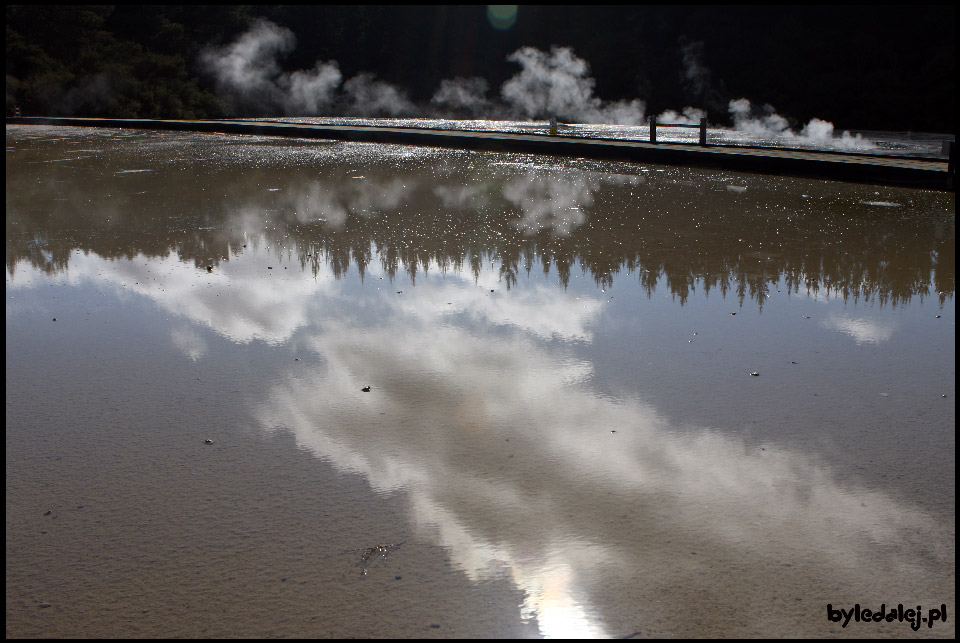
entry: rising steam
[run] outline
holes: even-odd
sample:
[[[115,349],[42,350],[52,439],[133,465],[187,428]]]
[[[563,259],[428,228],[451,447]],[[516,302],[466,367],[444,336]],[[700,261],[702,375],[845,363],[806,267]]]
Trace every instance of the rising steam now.
[[[345,105],[351,114],[362,116],[414,116],[417,110],[403,92],[391,84],[376,78],[374,74],[365,72],[357,75],[344,83]]]
[[[276,113],[290,114],[302,110],[318,110],[329,104],[333,89],[340,83],[341,77],[337,63],[318,63],[313,73],[300,71],[289,74],[280,69],[278,59],[295,49],[296,39],[291,31],[267,21],[259,20],[232,44],[219,49],[208,48],[201,55],[201,64],[215,77],[218,93],[229,101],[234,110],[262,113]]]
[[[810,120],[798,133],[791,129],[788,119],[777,113],[771,105],[765,105],[757,110],[746,97],[729,101],[729,111],[733,119],[735,129],[756,138],[767,139],[779,139],[799,141],[817,145],[845,149],[870,149],[876,146],[872,142],[861,135],[852,135],[845,130],[839,138],[834,136],[834,124],[817,118]]]
[[[234,111],[270,115],[279,113],[286,115],[315,115],[339,108],[364,116],[391,115],[407,115],[413,112],[413,107],[402,91],[368,73],[360,74],[343,83],[343,90],[338,92],[343,78],[337,61],[317,62],[312,70],[282,72],[278,60],[295,49],[296,39],[292,31],[265,20],[257,20],[251,29],[230,45],[220,48],[208,48],[200,56],[205,69],[214,76],[218,93],[227,99]]]
[[[501,95],[507,102],[529,118],[543,119],[554,117],[570,122],[589,123],[607,123],[623,125],[636,125],[642,123],[646,105],[640,100],[614,102],[606,104],[593,94],[595,80],[588,76],[589,66],[585,60],[577,57],[569,47],[553,47],[549,54],[530,47],[524,47],[509,56],[509,61],[518,63],[523,69],[502,86]]]
[[[365,71],[344,82],[337,61],[317,62],[313,70],[283,72],[278,61],[294,49],[297,40],[291,30],[261,19],[232,44],[219,48],[208,48],[200,55],[204,68],[214,76],[218,93],[228,100],[234,111],[305,116],[336,112],[359,116],[413,116],[424,111],[413,104],[401,89]],[[645,105],[641,100],[606,102],[593,95],[595,80],[588,75],[590,65],[567,47],[554,47],[549,53],[523,46],[507,59],[520,65],[521,70],[503,85],[500,92],[502,100],[487,99],[488,83],[482,78],[444,80],[430,101],[432,109],[474,116],[518,117],[543,119],[554,117],[570,122],[635,125],[643,122]]]
[[[227,100],[234,112],[244,114],[302,116],[345,114],[353,116],[415,116],[428,114],[455,117],[546,120],[553,117],[568,123],[599,123],[636,126],[644,122],[646,105],[641,99],[607,102],[594,95],[595,81],[589,74],[589,64],[569,47],[552,47],[548,53],[532,47],[521,47],[507,58],[521,69],[501,86],[498,96],[488,98],[489,85],[482,77],[443,80],[426,108],[415,105],[402,90],[366,71],[344,81],[337,61],[318,61],[313,69],[285,72],[278,61],[296,48],[296,37],[290,29],[260,19],[231,45],[205,49],[200,58],[204,68],[214,77],[218,93]],[[835,137],[833,124],[815,117],[798,132],[791,130],[789,121],[768,105],[758,109],[743,97],[726,104],[736,130],[757,138],[789,140],[846,149],[868,149],[874,146],[870,141],[846,131]],[[715,84],[703,60],[703,43],[681,40],[682,66],[679,77],[690,99],[709,109],[723,109],[722,83]],[[707,115],[703,108],[687,106],[680,111],[667,110],[657,116],[660,123],[697,124]]]
[[[457,114],[463,114],[474,117],[490,114],[494,111],[494,103],[486,97],[489,86],[485,79],[477,77],[442,80],[439,88],[431,99],[431,104],[444,110]]]

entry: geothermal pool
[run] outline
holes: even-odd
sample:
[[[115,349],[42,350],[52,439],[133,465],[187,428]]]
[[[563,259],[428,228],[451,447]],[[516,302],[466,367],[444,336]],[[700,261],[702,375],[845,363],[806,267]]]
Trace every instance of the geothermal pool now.
[[[678,636],[953,637],[955,632],[955,196],[948,193],[624,163],[383,145],[125,130],[7,126],[6,205],[6,616],[8,637],[666,637]],[[827,610],[922,608],[917,632],[907,620],[835,622]]]

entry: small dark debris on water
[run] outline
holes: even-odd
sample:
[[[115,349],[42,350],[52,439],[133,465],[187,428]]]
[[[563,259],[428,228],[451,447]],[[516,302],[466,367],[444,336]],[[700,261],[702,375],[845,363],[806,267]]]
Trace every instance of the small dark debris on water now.
[[[205,267],[208,272],[212,272],[213,268],[213,266],[212,265],[209,265]]]
[[[48,516],[52,514],[52,510],[48,510],[42,515],[47,516]]]
[[[55,322],[57,321],[55,317],[51,320],[54,322]]]
[[[734,316],[738,313],[734,312],[731,312],[730,315],[732,316]]]
[[[267,268],[268,270],[272,270],[273,268],[272,266],[268,266]]]
[[[206,439],[205,438],[204,443],[208,445],[211,445],[215,442],[211,439]]]
[[[438,624],[432,624],[429,626],[433,629],[439,629],[441,626]]]
[[[756,371],[750,373],[751,376],[759,376],[759,373]]]
[[[810,319],[810,316],[805,315],[801,316],[805,319]]]
[[[936,315],[936,318],[939,318],[937,319],[941,318],[941,315]]]
[[[366,386],[362,388],[362,392],[371,392],[371,388],[370,386]]]

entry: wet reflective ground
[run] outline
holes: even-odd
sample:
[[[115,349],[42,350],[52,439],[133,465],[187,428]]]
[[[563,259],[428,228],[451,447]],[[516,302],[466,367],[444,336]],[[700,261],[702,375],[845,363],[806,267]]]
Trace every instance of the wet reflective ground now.
[[[6,328],[7,635],[18,637],[317,637],[760,636],[953,637],[955,585],[955,203],[953,194],[699,170],[409,147],[156,132],[11,126],[7,127]],[[827,609],[879,608],[947,610],[947,622],[830,622]]]

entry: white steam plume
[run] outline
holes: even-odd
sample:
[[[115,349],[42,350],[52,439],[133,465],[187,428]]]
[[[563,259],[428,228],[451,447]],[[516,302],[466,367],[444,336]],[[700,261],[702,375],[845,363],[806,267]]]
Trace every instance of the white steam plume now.
[[[337,61],[318,61],[312,70],[283,72],[277,61],[296,47],[296,38],[292,31],[265,20],[259,20],[232,44],[219,48],[208,48],[201,55],[201,61],[206,69],[215,76],[218,93],[230,100],[235,111],[253,111],[268,115],[320,115],[339,105],[353,114],[367,116],[393,116],[412,115],[416,109],[402,91],[369,73],[361,73],[345,82],[339,92],[343,77]]]
[[[644,121],[645,103],[639,100],[605,103],[593,95],[595,80],[588,75],[589,67],[586,61],[576,56],[570,47],[553,47],[548,54],[532,47],[523,47],[509,56],[509,61],[518,63],[522,68],[520,72],[504,83],[501,89],[501,95],[510,105],[529,118],[546,118],[555,117],[570,122],[636,125]]]
[[[431,105],[457,113],[466,112],[470,117],[493,112],[493,103],[485,96],[489,86],[485,79],[478,77],[471,78],[459,78],[442,80],[440,86],[431,99]]]
[[[297,46],[293,31],[265,20],[259,20],[232,44],[219,48],[208,48],[201,55],[202,64],[215,78],[218,92],[229,100],[235,111],[254,111],[262,114],[317,115],[334,109],[355,116],[415,116],[419,111],[403,91],[365,71],[344,82],[337,61],[318,62],[312,70],[284,72],[277,61]],[[433,107],[477,117],[522,116],[529,118],[558,118],[568,122],[637,125],[644,121],[645,103],[640,100],[605,102],[594,95],[595,80],[588,75],[590,65],[567,47],[554,47],[547,53],[532,47],[522,47],[507,58],[521,66],[521,71],[504,83],[500,93],[506,104],[486,98],[488,84],[481,78],[444,80],[430,101]]]
[[[237,109],[270,110],[283,106],[283,92],[276,81],[281,72],[276,58],[289,52],[295,47],[295,38],[292,32],[267,21],[258,20],[251,29],[232,44],[219,49],[207,48],[201,55],[201,62],[215,77],[218,92],[231,100]]]
[[[702,118],[707,116],[706,110],[689,106],[683,108],[682,113],[679,113],[674,110],[668,109],[657,116],[657,122],[664,124],[678,124],[699,125]]]
[[[296,38],[291,30],[260,19],[231,45],[203,50],[200,61],[215,78],[217,91],[231,102],[234,111],[272,115],[320,115],[335,110],[355,116],[416,116],[420,111],[403,91],[365,71],[344,82],[337,61],[317,62],[312,70],[284,72],[277,61],[295,48]],[[507,58],[522,68],[499,89],[502,101],[487,98],[488,83],[482,78],[459,78],[442,81],[430,102],[433,108],[473,117],[524,117],[534,119],[558,118],[569,123],[595,123],[637,125],[644,123],[646,104],[640,100],[606,102],[594,95],[595,81],[589,74],[589,64],[569,47],[552,47],[549,52],[523,46]],[[757,138],[793,140],[814,145],[847,149],[869,149],[875,146],[868,139],[845,132],[836,137],[833,124],[815,117],[797,133],[790,129],[790,122],[768,105],[756,110],[746,98],[729,101],[728,107],[736,130]],[[683,63],[681,78],[690,93],[709,102],[713,95],[709,70],[702,63],[702,42],[682,43]],[[657,116],[660,123],[697,124],[705,114],[702,108],[686,107],[679,113],[670,109]]]
[[[846,130],[838,137],[834,135],[834,125],[830,122],[815,118],[808,122],[801,130],[799,134],[792,130],[787,119],[776,113],[772,106],[766,104],[759,112],[755,110],[748,99],[742,98],[729,101],[729,111],[733,118],[735,129],[756,138],[767,139],[780,139],[811,144],[821,147],[832,147],[842,149],[871,149],[876,146],[868,139],[859,134],[853,136]]]
[[[310,115],[317,114],[329,107],[333,100],[336,90],[343,78],[336,60],[328,62],[318,62],[312,71],[297,71],[281,77],[280,82],[285,91],[285,112],[303,115]]]
[[[411,116],[415,114],[416,110],[413,104],[402,91],[387,82],[377,79],[373,73],[364,72],[357,75],[346,82],[343,87],[345,94],[346,106],[352,115],[369,116]]]
[[[201,55],[201,62],[215,77],[218,92],[228,98],[236,110],[251,110],[273,115],[278,111],[287,115],[314,114],[330,105],[342,77],[337,62],[318,62],[311,71],[282,72],[277,59],[293,50],[297,42],[293,31],[264,20],[257,20],[249,31],[238,38],[234,43],[221,48],[208,48]]]
[[[685,36],[681,36],[679,41],[682,58],[680,77],[681,83],[687,95],[687,100],[710,111],[718,111],[724,109],[727,103],[725,86],[722,79],[715,80],[711,71],[703,62],[705,46],[702,41],[689,41]]]
[[[800,133],[801,137],[822,146],[834,146],[843,149],[871,149],[876,146],[868,139],[864,138],[861,134],[851,135],[849,131],[843,131],[839,138],[834,136],[834,124],[820,119],[814,118],[805,125]]]
[[[701,100],[707,95],[711,88],[711,72],[702,62],[704,45],[701,41],[681,43],[682,59],[681,79],[684,86],[693,98]]]

